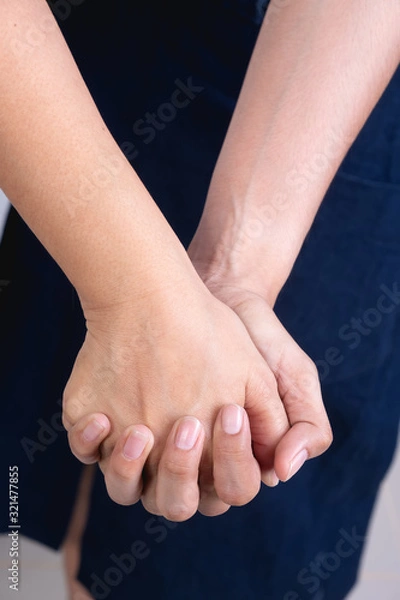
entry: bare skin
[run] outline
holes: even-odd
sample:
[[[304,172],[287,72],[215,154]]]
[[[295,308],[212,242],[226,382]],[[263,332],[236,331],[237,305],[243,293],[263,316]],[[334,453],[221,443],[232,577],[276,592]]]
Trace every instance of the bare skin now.
[[[274,373],[291,427],[275,449],[274,470],[284,480],[293,475],[300,464],[294,460],[305,447],[309,458],[330,444],[330,431],[319,395],[319,385],[311,362],[280,324],[273,312],[274,302],[290,271],[324,194],[346,152],[388,83],[400,60],[400,14],[398,2],[390,2],[384,8],[375,2],[325,2],[323,8],[316,0],[301,0],[286,7],[278,7],[271,2],[213,178],[202,220],[189,250],[189,255],[203,281],[214,295],[234,310],[246,327],[255,345]],[[98,440],[87,444],[80,435],[82,423],[78,423],[74,444],[85,457],[97,458]],[[142,464],[133,462],[127,474],[130,481],[139,481]],[[187,451],[181,459],[188,470],[197,463],[198,457]],[[220,417],[215,422],[215,432],[228,447],[232,439],[223,436]],[[354,57],[347,69],[343,69],[349,55]],[[172,455],[175,449],[167,445],[166,452]],[[262,451],[257,455],[262,466]]]
[[[73,452],[85,462],[100,461],[111,497],[124,504],[141,500],[150,511],[183,521],[198,509],[210,515],[223,513],[232,504],[243,505],[257,493],[261,479],[272,485],[293,475],[301,451],[306,458],[317,456],[329,446],[332,436],[321,399],[316,369],[272,315],[272,304],[288,274],[324,192],[349,145],[382,92],[399,61],[399,5],[391,0],[383,8],[372,1],[366,11],[364,2],[325,2],[323,11],[316,0],[305,0],[266,19],[210,190],[203,218],[189,252],[192,263],[105,127],[44,1],[3,2],[0,53],[7,77],[1,82],[0,135],[0,183],[12,202],[76,287],[86,316],[88,333],[64,395],[64,419]],[[276,209],[278,200],[294,194],[286,175],[314,153],[325,152],[327,123],[344,131],[329,167],[299,194],[304,201],[279,212],[269,236],[247,236],[238,253],[237,234],[250,230],[254,218],[263,222],[266,189],[270,189],[271,209]],[[349,55],[362,58],[351,63],[341,98],[334,95],[341,64]],[[176,428],[186,427],[183,445],[176,444]],[[122,450],[131,432],[130,457]],[[146,467],[148,484],[143,490],[141,472]],[[44,36],[32,37],[32,22]],[[198,438],[189,448],[190,428]],[[280,159],[269,169],[278,147]],[[180,494],[170,497],[178,480]],[[232,474],[228,483],[222,475],[226,469]],[[274,90],[268,103],[267,83]],[[291,44],[283,44],[288,32],[292,38]],[[282,65],[288,76],[279,80]],[[324,91],[333,101],[324,103]],[[99,437],[91,439],[97,425]],[[82,435],[87,426],[92,435]]]
[[[60,32],[44,0],[3,1],[0,28],[0,58],[5,75],[0,82],[0,185],[18,211],[61,267],[78,292],[87,323],[87,335],[64,394],[63,421],[69,433],[71,449],[83,462],[100,462],[111,498],[126,505],[141,499],[148,510],[178,520],[188,519],[197,509],[208,515],[217,515],[234,505],[246,504],[258,491],[262,480],[271,486],[289,476],[293,457],[286,454],[275,462],[275,449],[290,427],[272,370],[262,357],[237,313],[212,294],[200,278],[183,247],[109,133],[83,81]],[[325,450],[332,438],[318,388],[314,399],[322,433],[310,441],[310,457]],[[143,490],[142,470],[145,465],[147,484]],[[178,425],[186,430],[175,436]]]
[[[316,456],[330,445],[331,434],[322,403],[315,367],[280,324],[273,312],[275,300],[288,276],[324,195],[347,151],[390,80],[400,60],[400,5],[394,0],[384,4],[363,0],[339,1],[300,0],[285,6],[270,3],[246,76],[242,90],[214,173],[202,218],[189,250],[189,255],[200,276],[211,292],[240,317],[254,343],[274,374],[290,428],[275,447],[273,468],[279,479],[285,481],[296,472],[304,459]],[[256,420],[250,418],[254,452],[265,476],[270,482],[271,464],[267,447],[258,447],[257,440],[263,437]],[[188,452],[186,465],[187,469],[197,459]]]

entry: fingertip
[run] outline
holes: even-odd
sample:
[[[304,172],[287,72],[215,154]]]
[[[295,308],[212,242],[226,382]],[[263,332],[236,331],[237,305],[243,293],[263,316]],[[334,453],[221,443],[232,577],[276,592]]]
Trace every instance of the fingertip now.
[[[277,486],[280,482],[280,480],[276,473],[274,469],[269,469],[269,470],[262,472],[262,480],[265,485],[272,488]]]
[[[239,434],[242,430],[244,422],[245,411],[240,405],[234,404],[228,404],[223,407],[220,412],[220,416],[221,426],[224,433],[228,435],[235,435]]]
[[[278,448],[276,453],[274,469],[280,481],[285,482],[289,481],[292,477],[298,473],[303,466],[305,462],[311,458],[310,454],[307,448],[299,446],[290,448],[288,447],[280,449]]]
[[[107,416],[103,414],[97,414],[95,415],[91,415],[90,421],[87,423],[82,432],[82,438],[84,442],[90,444],[100,440],[100,438],[104,438],[105,435],[107,435],[110,429],[110,422]]]
[[[199,453],[201,449],[204,441],[204,427],[200,420],[191,416],[186,416],[179,419],[176,423],[167,439],[166,447],[179,450],[190,451],[194,449]]]
[[[220,410],[219,425],[215,427],[213,445],[214,467],[214,487],[219,498],[225,505],[238,506],[243,506],[252,500],[259,493],[261,482],[260,466],[253,455],[250,424],[246,410],[238,404],[227,404]]]
[[[69,430],[68,435],[69,442],[72,453],[84,464],[91,464],[98,461],[99,457],[100,446],[109,433],[111,426],[108,418],[101,413],[88,415],[82,418]]]
[[[309,457],[308,449],[303,449],[295,455],[289,462],[289,466],[286,477],[283,481],[286,482],[294,476],[302,467]]]
[[[124,459],[129,462],[139,460],[139,459],[144,460],[150,452],[154,443],[154,438],[152,432],[144,425],[138,425],[128,429],[125,433],[124,438],[124,443],[121,451],[118,447],[118,450]]]
[[[119,438],[114,448],[105,472],[105,480],[108,493],[111,499],[118,504],[126,506],[134,504],[139,501],[143,489],[142,473],[144,465],[153,446],[154,442],[153,435],[149,428],[143,425],[137,425],[128,427]]]

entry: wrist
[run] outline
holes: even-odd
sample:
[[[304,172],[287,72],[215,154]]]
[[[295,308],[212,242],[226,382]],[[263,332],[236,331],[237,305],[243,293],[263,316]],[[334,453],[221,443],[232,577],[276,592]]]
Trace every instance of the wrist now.
[[[171,321],[174,314],[182,308],[182,303],[193,308],[207,302],[211,296],[190,260],[184,248],[171,230],[159,231],[158,240],[152,239],[150,244],[142,245],[140,254],[132,247],[126,248],[125,257],[116,258],[115,270],[100,271],[99,287],[94,277],[84,289],[78,290],[78,294],[89,331],[101,333],[103,338],[113,340],[126,340],[127,347],[135,339],[154,327],[156,322]]]
[[[129,166],[126,173],[121,169],[117,184],[112,178],[110,187],[104,187],[96,198],[96,203],[81,204],[73,222],[64,235],[58,239],[56,250],[53,255],[76,289],[85,313],[122,312],[134,305],[146,302],[148,298],[162,290],[180,286],[185,282],[192,285],[202,284],[178,238],[147,191]]]
[[[165,253],[169,257],[163,261],[159,261],[159,256],[155,255],[152,262],[148,256],[146,267],[138,270],[131,264],[130,272],[126,271],[123,280],[110,275],[110,284],[106,294],[100,295],[97,289],[94,293],[78,293],[88,328],[99,327],[117,336],[126,334],[130,336],[132,329],[147,327],[148,315],[162,315],[173,311],[176,304],[177,299],[184,299],[191,307],[209,294],[183,248],[181,257],[178,251],[175,260],[171,260],[171,246],[165,248]]]
[[[189,248],[188,253],[200,277],[210,290],[226,287],[244,290],[262,297],[272,308],[275,303],[276,299],[289,275],[300,248],[301,242],[297,247],[284,230],[279,232],[276,226],[274,231],[265,231],[266,224],[255,218],[245,219],[238,225],[232,222],[218,223],[218,219],[210,219],[204,214],[202,220]]]

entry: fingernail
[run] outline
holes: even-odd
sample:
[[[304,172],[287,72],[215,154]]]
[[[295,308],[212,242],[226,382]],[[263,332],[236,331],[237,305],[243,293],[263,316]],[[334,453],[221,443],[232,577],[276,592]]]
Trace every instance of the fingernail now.
[[[176,432],[175,437],[175,443],[176,447],[182,450],[191,450],[195,445],[200,433],[201,429],[201,424],[199,420],[191,417],[188,417],[181,421]]]
[[[301,468],[305,462],[308,458],[308,452],[305,448],[296,455],[292,461],[291,461],[289,470],[288,475],[285,481],[287,481],[297,473]]]
[[[273,469],[267,473],[265,477],[265,484],[269,487],[276,487],[279,483],[280,481],[276,474],[274,470]]]
[[[87,426],[84,430],[82,435],[83,435],[84,440],[88,442],[92,442],[96,440],[104,430],[105,428],[103,424],[96,420],[92,420]]]
[[[243,410],[240,406],[236,405],[228,405],[223,408],[222,415],[222,427],[225,433],[232,435],[238,434],[242,428],[243,420]]]
[[[123,450],[123,454],[126,460],[135,460],[139,458],[142,454],[149,440],[149,436],[147,434],[137,430],[133,430],[129,435],[125,443]]]

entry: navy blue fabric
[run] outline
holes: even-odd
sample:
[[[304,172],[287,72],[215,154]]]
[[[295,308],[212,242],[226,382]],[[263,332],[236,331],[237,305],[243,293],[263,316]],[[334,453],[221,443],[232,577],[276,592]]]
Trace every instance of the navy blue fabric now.
[[[334,431],[335,443],[325,455],[306,464],[294,480],[271,490],[264,488],[251,504],[213,520],[197,515],[179,526],[148,514],[141,506],[121,507],[108,500],[101,474],[96,479],[89,522],[85,533],[80,578],[96,597],[123,600],[139,595],[163,599],[339,600],[345,596],[355,579],[371,512],[381,482],[394,454],[400,414],[399,390],[400,226],[400,70],[396,75],[345,160],[326,197],[289,280],[279,298],[276,309],[287,329],[318,364],[325,400]],[[267,2],[252,0],[220,0],[182,5],[176,2],[129,3],[87,0],[58,15],[62,29],[93,95],[112,132],[184,244],[189,244],[201,213],[210,178],[237,96]],[[0,280],[11,281],[0,293],[2,410],[0,426],[7,459],[20,465],[24,533],[56,547],[62,539],[81,467],[69,453],[65,434],[56,429],[60,396],[85,330],[76,295],[62,273],[13,210],[0,251]],[[186,106],[176,108],[174,116],[166,105],[173,97]],[[157,114],[157,126],[145,123],[147,112]],[[40,447],[20,443],[26,437]]]
[[[0,417],[1,471],[7,474],[9,465],[17,465],[19,469],[19,512],[24,534],[55,547],[60,544],[76,493],[76,484],[82,467],[68,450],[66,434],[61,422],[61,396],[84,335],[84,323],[79,303],[75,292],[58,267],[13,209],[9,217],[0,250],[0,279],[4,283],[0,290],[0,372],[1,390]],[[1,498],[1,528],[7,527],[7,496],[5,492]]]

